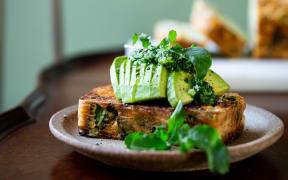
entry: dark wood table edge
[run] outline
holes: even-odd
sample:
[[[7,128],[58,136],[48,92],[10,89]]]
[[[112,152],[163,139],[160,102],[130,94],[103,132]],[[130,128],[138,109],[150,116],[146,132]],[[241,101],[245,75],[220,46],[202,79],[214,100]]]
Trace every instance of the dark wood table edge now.
[[[77,55],[70,58],[65,58],[61,61],[59,61],[55,64],[53,64],[45,68],[39,75],[36,88],[26,97],[23,101],[13,108],[7,111],[0,113],[0,141],[4,139],[7,135],[14,131],[15,131],[24,126],[32,123],[36,121],[35,116],[40,108],[45,102],[49,96],[49,95],[46,89],[45,84],[47,84],[74,70],[80,66],[84,65],[90,62],[104,57],[113,55],[117,56],[120,54],[124,54],[124,50],[120,48],[116,48],[109,51],[98,53],[93,53],[81,55]]]

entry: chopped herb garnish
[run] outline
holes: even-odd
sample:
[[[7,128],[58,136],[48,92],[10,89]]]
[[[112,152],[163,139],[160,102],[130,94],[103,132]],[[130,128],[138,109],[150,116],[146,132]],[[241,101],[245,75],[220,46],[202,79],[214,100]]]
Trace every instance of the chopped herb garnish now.
[[[152,64],[150,63],[156,64],[160,64],[166,67],[169,71],[180,70],[193,74],[196,73],[196,75],[199,79],[203,79],[205,76],[212,63],[210,54],[206,49],[193,45],[189,48],[183,48],[180,44],[176,44],[172,47],[171,45],[176,42],[177,34],[175,30],[171,30],[168,37],[164,38],[157,46],[152,45],[151,41],[149,36],[143,33],[138,36],[136,33],[133,36],[133,45],[140,39],[144,48],[145,49],[138,49],[133,52],[130,57],[133,61],[139,61],[143,63]]]
[[[229,170],[229,153],[226,146],[222,143],[221,138],[217,130],[207,125],[199,125],[191,129],[188,124],[183,123],[186,118],[186,115],[182,104],[180,100],[177,106],[170,118],[168,122],[168,128],[161,126],[157,127],[155,132],[151,134],[145,134],[141,132],[133,133],[129,134],[125,139],[125,143],[128,148],[134,150],[166,150],[170,149],[172,145],[179,146],[179,150],[184,153],[188,152],[194,147],[198,148],[202,150],[206,153],[209,164],[209,168],[211,172],[223,174],[227,173]]]
[[[212,87],[205,81],[203,79],[193,78],[191,82],[191,89],[188,90],[188,92],[193,98],[194,96],[194,100],[193,102],[197,105],[214,105],[216,100],[216,96],[215,92],[214,92]]]

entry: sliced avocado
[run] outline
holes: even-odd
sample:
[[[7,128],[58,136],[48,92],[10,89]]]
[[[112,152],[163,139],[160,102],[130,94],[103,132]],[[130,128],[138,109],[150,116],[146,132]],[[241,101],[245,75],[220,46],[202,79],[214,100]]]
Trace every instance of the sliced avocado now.
[[[149,84],[149,86],[152,80],[153,74],[155,73],[156,65],[152,64],[151,64],[146,68],[145,72],[144,81],[145,84]],[[150,89],[149,92],[150,94]]]
[[[140,72],[139,63],[137,62],[127,62],[126,68],[127,70],[126,75],[126,79],[125,85],[121,86],[120,86],[122,93],[123,97],[122,98],[122,102],[125,103],[133,103],[135,98],[134,97],[135,92],[136,90],[135,88],[139,81],[139,70]]]
[[[204,79],[204,81],[208,82],[210,86],[212,86],[213,89],[216,95],[216,96],[220,96],[230,89],[230,88],[229,84],[222,79],[218,74],[213,71],[209,69]]]
[[[120,95],[119,86],[120,80],[119,76],[120,72],[120,67],[123,61],[127,60],[129,58],[126,56],[119,56],[121,57],[116,57],[113,62],[110,68],[110,75],[111,83],[113,87],[114,93],[116,97],[117,101],[118,100],[122,98],[118,95]]]
[[[152,83],[150,83],[150,98],[165,98],[166,96],[166,92],[168,77],[168,73],[167,69],[163,66],[161,65],[157,65],[155,72],[153,75],[152,79]]]
[[[153,75],[152,74],[152,67],[150,71],[150,67],[154,66],[152,65],[151,65],[141,64],[140,67],[139,81],[135,86],[134,97],[134,101],[136,102],[145,100],[145,97],[149,97],[150,93],[149,86],[150,80],[149,76]],[[148,74],[150,73],[151,75]]]
[[[144,101],[154,99],[166,98],[166,91],[168,74],[167,70],[164,66],[151,64],[145,68],[144,74],[144,78],[142,77],[139,82],[137,86],[137,89],[135,95],[135,101],[139,102],[140,101]],[[140,71],[140,76],[142,75]]]
[[[122,90],[125,85],[125,79],[126,65],[128,60],[124,60],[120,66],[119,79],[119,92],[118,94],[119,98],[122,98],[125,94],[126,93]]]
[[[140,64],[139,63],[135,61],[132,66],[132,70],[131,74],[130,85],[133,86],[139,82],[139,76],[140,66],[139,68]]]
[[[191,80],[193,76],[190,74],[183,71],[173,71],[175,72],[170,72],[168,76],[167,90],[167,94],[168,100],[171,106],[174,107],[177,105],[179,100],[181,100],[183,104],[188,104],[192,102],[193,100],[193,99],[190,94],[189,96],[188,89],[190,88],[190,84],[189,83]]]
[[[132,97],[131,90],[132,92],[133,84],[132,85],[130,81],[132,80],[131,79],[133,63],[131,60],[128,60],[126,63],[126,69],[124,77],[124,84],[120,84],[119,88],[120,86],[122,93],[121,99],[122,97],[122,102],[126,103],[131,101]]]

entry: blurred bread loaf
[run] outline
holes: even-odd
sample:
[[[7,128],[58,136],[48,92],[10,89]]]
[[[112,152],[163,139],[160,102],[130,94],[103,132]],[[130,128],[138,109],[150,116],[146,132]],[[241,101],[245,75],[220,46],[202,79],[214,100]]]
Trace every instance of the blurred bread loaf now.
[[[246,39],[244,34],[236,25],[233,21],[229,20],[229,18],[223,15],[218,11],[209,6],[204,0],[195,0],[192,7],[192,11],[190,17],[190,21],[193,27],[205,35],[217,44],[222,54],[229,57],[237,57],[241,56],[243,52],[246,45]]]
[[[250,30],[252,41],[253,53],[253,57],[258,58],[288,58],[288,0],[249,0],[250,10]]]
[[[164,38],[168,36],[169,31],[173,29],[177,32],[177,36],[176,43],[178,43],[184,47],[186,48],[191,46],[193,44],[200,46],[204,46],[207,39],[205,36],[198,31],[193,28],[189,23],[172,20],[161,20],[156,23],[154,27],[154,38],[159,42]]]

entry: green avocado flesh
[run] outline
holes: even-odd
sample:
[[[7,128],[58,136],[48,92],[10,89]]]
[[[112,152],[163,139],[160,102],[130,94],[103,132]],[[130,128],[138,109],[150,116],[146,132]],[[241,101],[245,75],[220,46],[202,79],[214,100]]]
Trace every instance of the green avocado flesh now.
[[[144,101],[156,99],[165,98],[166,96],[167,79],[168,73],[166,68],[160,65],[151,64],[149,65],[142,63],[134,62],[124,57],[120,59],[116,58],[113,63],[111,69],[110,67],[110,72],[111,80],[115,95],[118,100],[121,99],[123,103],[131,103]]]
[[[131,98],[132,100],[131,92],[133,87],[133,83],[132,85],[130,81],[131,80],[131,76],[132,72],[133,62],[131,60],[127,60],[126,65],[126,71],[119,72],[121,73],[119,74],[124,73],[122,76],[124,77],[124,80],[122,84],[120,82],[120,86],[119,86],[122,92],[121,95],[122,101],[124,102],[128,101],[126,102],[129,102]]]
[[[115,94],[117,100],[121,99],[120,94],[119,83],[120,85],[120,76],[119,78],[120,71],[120,67],[123,62],[124,61],[128,59],[128,57],[126,56],[121,56],[116,58],[115,58],[110,68],[110,75],[111,83],[113,87]]]
[[[155,69],[155,65],[151,64],[149,65],[141,64],[140,67],[139,77],[140,77],[134,90],[135,90],[135,94],[134,99],[135,102],[140,101],[149,100],[150,94],[150,85],[153,73],[153,72]]]
[[[141,77],[137,85],[137,89],[135,95],[135,100],[136,102],[141,101],[145,101],[149,100],[165,98],[166,97],[166,93],[167,79],[168,73],[165,67],[158,65],[156,65],[152,64],[148,66],[141,69],[140,76]],[[144,76],[141,76],[143,72]]]
[[[220,96],[224,94],[224,93],[230,89],[229,83],[228,85],[218,74],[213,71],[209,69],[204,79],[204,81],[208,82],[209,84],[213,89],[216,95],[216,96]]]
[[[183,71],[175,71],[170,73],[169,74],[168,79],[167,90],[167,94],[168,100],[171,106],[174,107],[177,105],[179,100],[183,101],[182,102],[182,104],[188,104],[192,102],[193,100],[193,99],[188,93],[188,89],[190,88],[190,84],[189,83],[193,77],[192,75]]]
[[[179,100],[181,100],[183,104],[188,104],[192,102],[193,101],[193,97],[188,93],[188,89],[190,88],[190,84],[187,82],[190,82],[193,77],[193,76],[188,73],[186,73],[182,71],[175,71],[171,73],[169,73],[168,79],[167,90],[167,94],[168,100],[171,106],[174,107],[177,105]],[[209,69],[204,79],[213,89],[214,93],[215,92],[216,96],[220,96],[230,89],[230,86],[217,74],[211,70]]]
[[[173,71],[168,73],[167,69],[161,65],[151,64],[147,64],[130,60],[127,56],[116,57],[110,69],[111,82],[113,87],[116,98],[119,100],[121,99],[123,103],[132,103],[145,101],[164,98],[168,97],[167,98],[172,107],[176,106],[179,100],[181,100],[183,104],[188,104],[192,102],[194,98],[187,92],[190,88],[190,82],[194,76],[186,72],[180,70],[178,71]],[[213,89],[216,95],[220,96],[230,89],[230,86],[217,74],[209,69],[204,79]]]
[[[119,91],[117,96],[119,96],[119,98],[123,98],[124,95],[125,97],[125,91],[122,89],[126,88],[123,86],[127,85],[125,83],[125,79],[126,65],[128,60],[124,60],[120,66],[119,79],[119,87],[118,85]],[[114,93],[116,93],[115,91]]]

